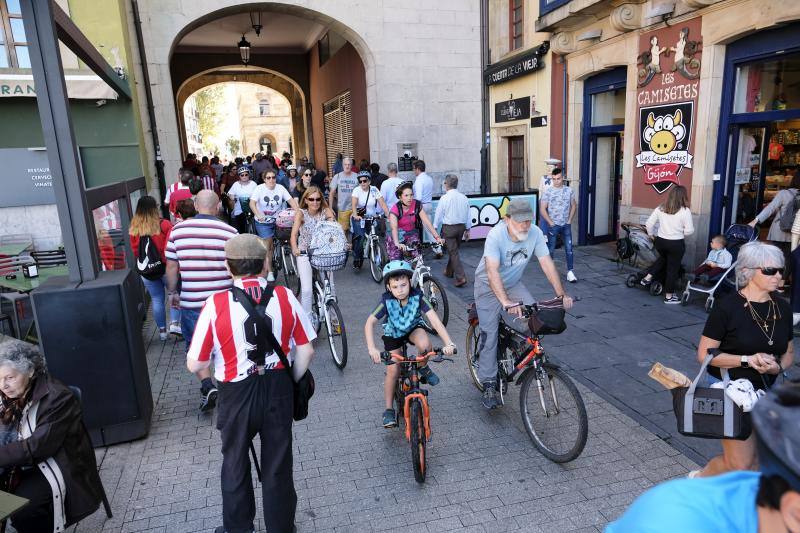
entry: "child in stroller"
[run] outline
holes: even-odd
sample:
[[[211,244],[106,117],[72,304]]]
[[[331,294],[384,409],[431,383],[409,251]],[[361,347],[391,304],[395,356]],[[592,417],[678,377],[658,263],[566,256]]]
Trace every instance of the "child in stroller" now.
[[[733,224],[726,230],[724,237],[727,244],[725,248],[731,257],[731,264],[721,272],[711,271],[706,273],[707,279],[703,278],[700,283],[694,280],[689,281],[681,297],[681,305],[688,305],[693,291],[708,295],[705,304],[706,311],[710,312],[715,300],[716,291],[724,284],[735,287],[735,282],[730,275],[735,268],[738,252],[742,245],[757,239],[758,231],[749,225],[741,224]],[[706,262],[714,255],[715,247],[714,242],[717,237],[712,240],[712,249]]]
[[[732,254],[726,249],[727,241],[724,235],[718,235],[713,237],[710,243],[711,250],[704,261],[689,277],[689,281],[699,281],[704,284],[715,279],[726,271],[731,265],[733,261]]]

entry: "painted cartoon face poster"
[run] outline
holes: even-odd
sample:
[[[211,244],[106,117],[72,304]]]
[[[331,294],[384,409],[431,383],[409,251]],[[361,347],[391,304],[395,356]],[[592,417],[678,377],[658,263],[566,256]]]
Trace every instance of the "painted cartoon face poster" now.
[[[640,38],[640,53],[637,68],[637,105],[638,109],[632,199],[633,206],[651,208],[662,203],[672,186],[681,185],[691,191],[696,128],[695,123],[700,82],[699,78],[701,61],[701,19],[697,18],[674,26],[642,34]]]

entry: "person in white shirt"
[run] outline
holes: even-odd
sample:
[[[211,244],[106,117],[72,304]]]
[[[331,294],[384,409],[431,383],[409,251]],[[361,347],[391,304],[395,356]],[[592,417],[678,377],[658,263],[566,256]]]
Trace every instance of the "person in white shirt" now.
[[[388,177],[382,184],[380,188],[380,192],[389,209],[399,200],[395,194],[397,188],[404,180],[397,175],[398,169],[396,163],[392,162],[387,165]]]
[[[237,230],[241,234],[247,233],[247,212],[244,211],[245,206],[249,211],[249,201],[251,196],[257,185],[251,178],[251,173],[248,166],[243,165],[238,168],[239,181],[234,183],[227,192],[230,204],[232,224]]]
[[[433,213],[432,207],[433,185],[433,179],[425,172],[426,168],[426,163],[422,160],[415,160],[412,165],[415,176],[413,187],[414,199],[421,203],[422,208],[431,220]],[[427,230],[424,230],[424,236],[423,241],[430,241],[432,237]]]
[[[388,208],[377,187],[371,185],[371,175],[369,171],[361,171],[358,175],[359,186],[351,192],[352,230],[352,245],[354,256],[353,266],[356,270],[360,269],[363,263],[364,247],[363,239],[367,230],[363,216],[375,216],[379,210],[388,213]]]
[[[641,284],[647,287],[652,281],[654,276],[658,275],[666,268],[664,287],[665,293],[664,304],[679,304],[680,300],[675,293],[675,286],[685,249],[684,237],[692,234],[694,230],[692,216],[689,206],[687,188],[675,184],[670,191],[667,200],[653,211],[646,223],[646,227],[648,234],[655,237],[655,247],[659,254],[658,258],[648,270],[647,275],[642,279]]]
[[[287,189],[276,182],[276,175],[274,171],[268,170],[264,172],[264,182],[256,187],[252,192],[249,203],[254,214],[256,234],[265,241],[267,250],[267,258],[272,258],[273,240],[277,213],[284,209],[287,203],[294,209],[298,208],[297,200],[293,198]],[[274,274],[271,270],[273,261],[266,261],[267,280],[271,282],[275,280]]]
[[[466,274],[460,260],[459,250],[462,239],[469,240],[469,231],[471,227],[471,221],[469,199],[457,189],[458,185],[458,176],[454,174],[446,174],[444,181],[445,194],[439,199],[434,216],[434,226],[445,241],[448,254],[448,262],[444,272],[445,277],[455,278],[454,286],[463,288],[467,283]]]

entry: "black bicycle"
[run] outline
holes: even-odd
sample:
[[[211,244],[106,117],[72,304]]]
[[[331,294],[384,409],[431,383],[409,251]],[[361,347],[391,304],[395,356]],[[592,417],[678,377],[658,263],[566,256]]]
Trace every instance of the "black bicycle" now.
[[[385,351],[381,352],[381,359],[386,365],[401,364],[401,369],[395,389],[395,405],[398,419],[404,419],[405,427],[405,435],[411,446],[412,458],[415,480],[420,483],[424,483],[427,472],[426,453],[426,445],[431,436],[430,415],[430,408],[427,400],[428,390],[420,388],[419,366],[429,362],[454,361],[450,358],[444,357],[442,348],[436,348],[427,353],[407,356],[407,345],[403,344],[401,354]]]
[[[497,348],[497,385],[501,403],[504,404],[509,383],[516,383],[520,388],[520,412],[525,429],[537,449],[550,460],[560,463],[571,461],[578,457],[585,447],[588,435],[588,420],[583,400],[576,386],[564,371],[548,360],[540,339],[549,329],[539,326],[540,322],[535,319],[540,312],[538,304],[524,305],[520,303],[531,333],[525,334],[507,324],[501,318]],[[467,330],[466,355],[469,370],[476,387],[483,392],[483,386],[478,378],[479,344],[479,325],[474,303],[469,310],[469,325]]]

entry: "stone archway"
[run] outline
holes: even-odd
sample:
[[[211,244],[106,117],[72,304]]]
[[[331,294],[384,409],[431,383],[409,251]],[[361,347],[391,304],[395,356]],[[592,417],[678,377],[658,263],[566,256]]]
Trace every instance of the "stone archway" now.
[[[248,67],[248,71],[242,71],[236,65],[219,69],[212,69],[199,73],[183,82],[177,89],[175,100],[176,104],[179,137],[181,145],[181,153],[186,152],[185,141],[185,127],[182,110],[186,101],[191,95],[204,88],[215,84],[227,82],[241,82],[252,83],[273,89],[286,98],[291,106],[292,132],[295,155],[309,157],[313,151],[313,146],[309,131],[308,114],[305,96],[298,84],[286,76],[262,67]]]
[[[144,40],[148,45],[148,68],[154,87],[154,106],[157,119],[156,127],[161,138],[162,156],[168,168],[180,166],[181,158],[180,132],[175,94],[178,88],[172,85],[176,80],[173,72],[172,57],[184,37],[192,31],[208,23],[230,15],[255,10],[293,15],[318,22],[346,39],[360,56],[365,71],[366,109],[369,146],[377,146],[377,114],[375,78],[376,64],[372,53],[362,35],[370,23],[367,16],[358,22],[363,28],[360,32],[340,21],[353,19],[352,9],[347,3],[309,2],[315,9],[294,5],[287,2],[243,2],[235,0],[195,0],[190,5],[180,2],[163,2],[155,0],[141,0],[139,4],[141,18],[148,22],[142,26]],[[231,53],[208,54],[209,64],[217,68],[231,63]],[[256,58],[250,64],[269,68],[267,64],[258,64],[259,59],[268,62],[270,57]],[[302,136],[295,135],[296,142],[306,138],[307,130]],[[308,108],[303,121],[308,127]],[[306,151],[310,148],[310,141],[306,141]],[[372,154],[377,160],[377,153]]]

